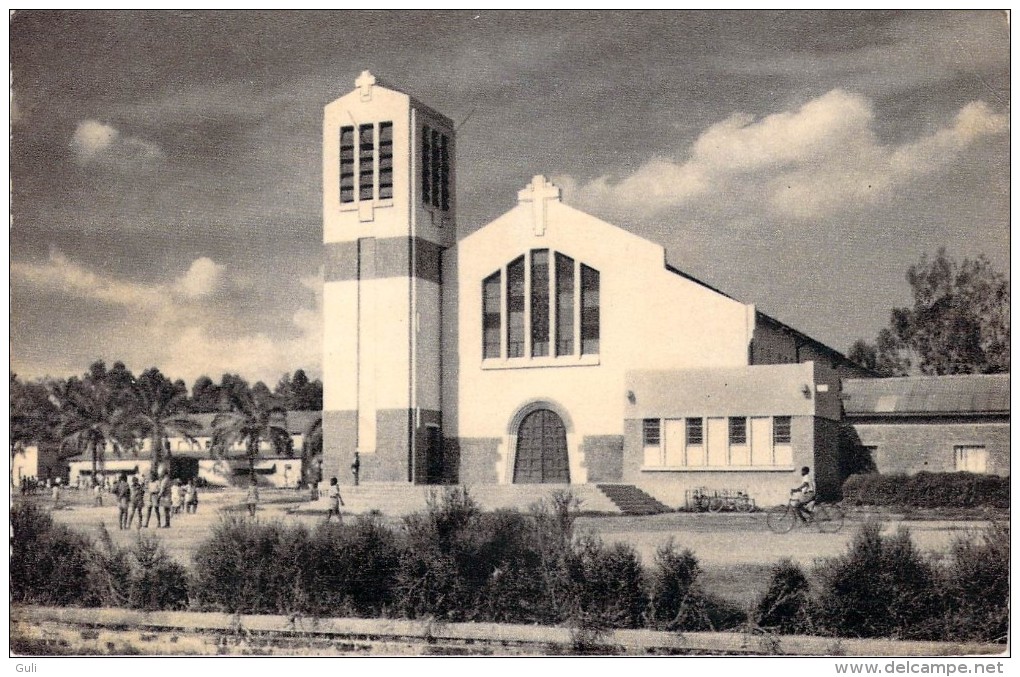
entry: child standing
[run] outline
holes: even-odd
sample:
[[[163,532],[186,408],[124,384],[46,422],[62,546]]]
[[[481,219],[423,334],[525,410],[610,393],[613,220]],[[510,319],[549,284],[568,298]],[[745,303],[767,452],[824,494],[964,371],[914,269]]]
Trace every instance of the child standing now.
[[[145,491],[137,476],[133,476],[129,489],[130,513],[128,521],[129,530],[137,513],[138,518],[138,528],[142,528],[142,510],[144,503]]]
[[[197,512],[198,498],[196,483],[194,478],[191,478],[185,488],[185,494],[186,512],[193,514]]]
[[[248,510],[250,516],[254,517],[256,515],[257,505],[259,501],[259,495],[256,478],[252,476],[246,497],[246,502]]]
[[[182,503],[183,495],[179,479],[174,479],[171,488],[171,494],[170,501],[172,506],[172,510],[175,515],[180,513],[179,505]]]
[[[114,493],[117,499],[119,519],[119,529],[123,530],[128,529],[128,514],[130,502],[130,489],[127,480],[126,473],[122,473],[114,487]]]
[[[161,527],[161,520],[159,504],[160,483],[154,469],[147,487],[148,505],[144,527],[148,528],[154,509],[156,514],[157,528]]]
[[[330,505],[326,520],[328,523],[333,514],[336,514],[338,521],[342,523],[342,519],[339,507],[344,505],[340,492],[337,477],[331,477],[330,484],[328,491],[328,496],[330,501]]]

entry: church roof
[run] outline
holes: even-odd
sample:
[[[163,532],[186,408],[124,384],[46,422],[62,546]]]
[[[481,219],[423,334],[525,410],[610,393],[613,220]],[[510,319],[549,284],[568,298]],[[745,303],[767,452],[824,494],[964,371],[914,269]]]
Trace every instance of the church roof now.
[[[843,382],[844,410],[848,416],[962,415],[993,414],[1008,414],[1010,410],[1009,391],[1009,374],[971,374],[967,375],[956,375],[862,379],[848,379]]]
[[[773,317],[756,310],[756,319],[782,330],[796,337],[804,343],[809,343],[821,351],[830,355],[834,358],[836,363],[856,364],[839,351],[809,336]],[[695,283],[727,298],[743,303],[725,292],[675,267],[667,261],[665,265],[666,270],[683,278]],[[863,372],[867,372],[864,368],[855,364]]]

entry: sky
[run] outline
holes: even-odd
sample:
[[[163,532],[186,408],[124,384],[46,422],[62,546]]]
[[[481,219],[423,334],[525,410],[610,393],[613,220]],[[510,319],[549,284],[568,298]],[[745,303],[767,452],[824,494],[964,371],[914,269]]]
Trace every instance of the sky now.
[[[24,378],[82,374],[93,360],[122,361],[136,373],[155,365],[174,379],[231,373],[270,384],[297,368],[321,375],[321,116],[324,105],[348,92],[362,69],[448,115],[457,125],[458,233],[464,237],[515,206],[517,193],[536,173],[553,177],[568,204],[665,246],[669,263],[840,351],[886,327],[891,307],[911,305],[906,267],[943,246],[954,259],[984,255],[1004,274],[1009,271],[1009,50],[1007,18],[1000,12],[408,12],[26,12],[11,18],[11,369]]]

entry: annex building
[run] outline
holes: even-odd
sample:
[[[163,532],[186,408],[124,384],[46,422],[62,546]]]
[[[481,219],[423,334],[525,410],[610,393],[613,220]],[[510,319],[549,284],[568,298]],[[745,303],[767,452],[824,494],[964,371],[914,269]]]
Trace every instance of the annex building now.
[[[474,488],[499,484],[631,484],[674,506],[694,487],[745,491],[762,503],[784,500],[795,468],[812,466],[821,492],[838,490],[842,378],[869,375],[833,349],[668,265],[663,247],[562,203],[559,188],[538,175],[519,190],[514,208],[461,240],[457,238],[456,135],[451,120],[406,94],[381,85],[367,70],[356,81],[356,89],[325,106],[323,132],[324,341],[323,474],[351,482],[350,466],[358,454],[361,482],[466,484]]]

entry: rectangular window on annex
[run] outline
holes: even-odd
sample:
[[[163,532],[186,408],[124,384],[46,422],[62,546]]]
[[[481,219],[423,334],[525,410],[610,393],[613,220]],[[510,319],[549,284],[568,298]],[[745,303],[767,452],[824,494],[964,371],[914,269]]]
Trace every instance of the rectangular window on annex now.
[[[359,126],[359,200],[372,200],[374,196],[375,152],[374,124],[364,124]]]
[[[512,358],[524,357],[525,337],[524,315],[525,311],[525,264],[523,255],[510,263],[507,268],[507,330],[508,348],[507,357]]]
[[[704,438],[703,425],[703,418],[685,418],[686,426],[686,444],[689,446],[699,446],[703,445]]]
[[[501,313],[500,307],[501,297],[501,273],[497,272],[483,281],[483,358],[500,358],[500,349]]]
[[[581,264],[581,354],[599,354],[600,333],[599,271]]]
[[[531,323],[532,357],[549,356],[550,319],[549,314],[549,251],[543,250],[531,250]]]
[[[661,419],[643,419],[643,446],[648,447],[658,447],[661,443]]]
[[[340,203],[350,203],[354,201],[355,148],[354,131],[354,126],[345,126],[340,128],[340,154],[339,161]]]
[[[729,441],[730,445],[746,445],[747,441],[747,421],[746,417],[729,417]]]
[[[572,355],[574,351],[574,259],[558,253],[555,256],[556,284],[556,304],[555,308],[556,320],[556,356]]]
[[[663,464],[663,456],[661,428],[661,421],[658,419],[644,419],[642,425],[643,467],[661,467]]]
[[[978,473],[982,474],[987,472],[987,451],[984,446],[974,445],[962,445],[954,447],[955,463],[955,469],[959,472],[965,472]]]
[[[792,418],[789,416],[776,416],[773,422],[773,441],[774,445],[786,445],[791,444],[791,426]]]

